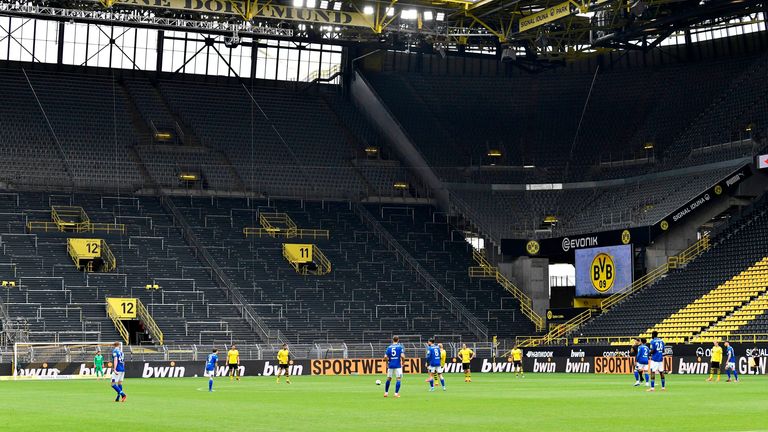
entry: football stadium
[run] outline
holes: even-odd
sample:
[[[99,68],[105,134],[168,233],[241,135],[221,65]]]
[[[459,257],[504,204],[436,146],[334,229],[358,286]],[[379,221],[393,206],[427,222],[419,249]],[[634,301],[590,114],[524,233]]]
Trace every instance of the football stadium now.
[[[0,431],[392,431],[678,431],[768,431],[768,2],[753,0],[0,0]]]

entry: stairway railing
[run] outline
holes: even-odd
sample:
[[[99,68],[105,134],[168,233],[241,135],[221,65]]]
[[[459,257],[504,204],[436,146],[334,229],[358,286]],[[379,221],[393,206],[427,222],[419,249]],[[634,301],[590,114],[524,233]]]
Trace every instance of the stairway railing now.
[[[107,302],[106,307],[107,314],[113,323],[116,329],[122,338],[125,344],[129,344],[129,338],[130,340],[129,334],[123,323],[117,316]]]
[[[151,315],[143,304],[140,299],[137,299],[137,314],[142,323],[143,323],[155,341],[156,341],[162,346],[164,342],[164,337],[163,333]]]
[[[102,259],[106,266],[105,271],[110,272],[116,269],[117,265],[116,259],[113,253],[105,240],[102,239],[101,241]]]
[[[161,201],[166,210],[171,214],[182,229],[187,242],[196,249],[203,262],[209,266],[219,285],[223,288],[230,298],[234,300],[239,308],[242,316],[255,332],[267,343],[274,341],[281,343],[285,342],[279,330],[270,330],[264,321],[261,319],[242,294],[201,243],[184,217],[169,198],[163,197]]]
[[[608,297],[602,301],[600,307],[604,311],[610,308],[624,299],[653,283],[663,276],[667,274],[670,269],[674,269],[687,264],[710,248],[710,236],[705,234],[696,242],[681,252],[676,256],[669,257],[666,263],[649,272],[624,289]]]
[[[367,226],[373,230],[390,251],[394,252],[398,259],[408,266],[418,277],[421,282],[434,289],[436,297],[462,322],[477,336],[486,340],[490,337],[488,328],[423,268],[419,262],[407,251],[398,242],[362,204],[357,204],[353,207],[355,212]]]
[[[545,324],[544,318],[534,311],[532,304],[532,300],[521,290],[499,271],[497,267],[493,266],[482,253],[473,248],[473,259],[480,265],[468,268],[470,277],[492,277],[514,297],[520,304],[522,313],[534,324],[537,332],[543,331]]]
[[[318,274],[327,274],[331,272],[332,266],[330,261],[327,257],[322,251],[322,250],[315,246],[313,254],[313,258],[317,261],[318,269]]]
[[[630,296],[651,285],[667,274],[669,270],[677,268],[690,262],[709,249],[711,244],[709,236],[705,234],[700,239],[677,255],[668,258],[667,262],[652,270],[642,277],[636,280],[626,288],[608,297],[601,302],[600,311],[596,309],[588,309],[563,324],[553,327],[547,334],[540,338],[532,338],[521,341],[521,346],[533,346],[549,344],[564,337],[587,322],[600,312],[604,312]]]

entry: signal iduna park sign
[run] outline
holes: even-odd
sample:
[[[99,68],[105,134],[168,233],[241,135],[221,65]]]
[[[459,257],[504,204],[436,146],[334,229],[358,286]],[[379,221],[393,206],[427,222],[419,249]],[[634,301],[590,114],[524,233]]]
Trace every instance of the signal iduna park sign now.
[[[744,165],[731,173],[712,186],[691,199],[684,205],[654,224],[649,226],[635,227],[562,237],[539,239],[501,239],[501,254],[515,257],[523,256],[555,258],[570,260],[574,258],[574,252],[581,249],[632,244],[636,246],[645,246],[652,243],[656,237],[671,229],[676,225],[688,221],[690,217],[713,202],[736,192],[739,185],[752,175],[752,171],[749,165]],[[766,165],[768,167],[768,157],[764,157]]]
[[[372,24],[362,13],[319,9],[297,8],[282,5],[264,4],[251,6],[252,2],[241,0],[107,0],[103,2],[110,6],[117,5],[171,9],[208,14],[217,14],[238,15],[248,19],[258,18],[297,21],[331,25],[340,25],[371,28]]]
[[[536,13],[522,17],[519,21],[519,32],[523,32],[530,29],[540,26],[567,16],[571,14],[571,3],[567,1],[548,8]]]

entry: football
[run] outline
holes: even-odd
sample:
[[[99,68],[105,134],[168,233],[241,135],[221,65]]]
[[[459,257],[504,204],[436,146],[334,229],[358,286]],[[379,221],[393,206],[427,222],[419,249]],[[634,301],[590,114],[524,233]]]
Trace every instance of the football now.
[[[377,386],[380,385],[381,385],[381,380],[376,380],[376,382],[375,382]]]

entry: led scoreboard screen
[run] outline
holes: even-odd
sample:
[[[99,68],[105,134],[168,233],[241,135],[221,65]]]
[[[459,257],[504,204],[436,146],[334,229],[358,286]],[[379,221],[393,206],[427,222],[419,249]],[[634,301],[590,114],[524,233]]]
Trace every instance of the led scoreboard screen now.
[[[633,281],[633,274],[632,245],[615,246],[580,249],[575,250],[576,297],[591,296],[600,296],[609,295],[627,288]]]

